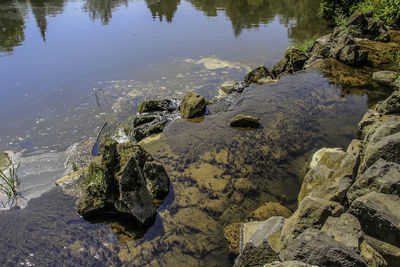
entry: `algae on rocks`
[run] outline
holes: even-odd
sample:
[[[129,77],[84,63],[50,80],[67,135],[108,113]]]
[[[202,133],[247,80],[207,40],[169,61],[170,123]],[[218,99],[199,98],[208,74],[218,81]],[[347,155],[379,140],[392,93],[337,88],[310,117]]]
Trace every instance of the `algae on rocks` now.
[[[130,142],[119,144],[110,137],[106,137],[101,146],[100,156],[91,161],[84,175],[85,183],[84,191],[78,202],[78,213],[84,217],[89,219],[114,214],[126,217],[132,217],[141,224],[145,224],[155,218],[156,208],[155,203],[160,203],[167,194],[169,190],[169,179],[162,165],[155,162],[153,157],[138,145],[134,144]]]

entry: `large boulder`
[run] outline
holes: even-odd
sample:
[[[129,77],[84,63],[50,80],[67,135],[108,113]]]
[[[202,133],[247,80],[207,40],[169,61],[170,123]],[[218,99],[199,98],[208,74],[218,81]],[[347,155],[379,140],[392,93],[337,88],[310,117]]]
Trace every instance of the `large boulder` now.
[[[360,246],[363,239],[363,233],[359,221],[352,215],[348,213],[344,213],[339,217],[329,217],[325,223],[321,230],[336,240],[340,242],[346,246],[351,248],[360,253]]]
[[[247,84],[253,83],[257,83],[260,79],[270,77],[270,78],[274,78],[274,77],[265,66],[260,66],[249,73],[245,76],[244,81]]]
[[[271,73],[276,77],[283,73],[293,73],[302,70],[304,67],[305,62],[308,60],[308,56],[302,51],[294,46],[291,46],[285,51],[284,58],[282,59],[274,65],[272,70]]]
[[[204,114],[206,107],[206,102],[203,96],[200,95],[194,92],[188,92],[184,97],[181,103],[180,108],[180,112],[181,118],[186,119],[188,119],[196,117],[201,116]]]
[[[285,248],[290,241],[295,238],[303,232],[308,228],[312,228],[319,229],[323,226],[329,216],[336,217],[344,212],[344,207],[337,202],[329,201],[325,199],[307,196],[300,203],[298,208],[294,214],[288,219],[282,229],[281,240],[281,248]]]
[[[360,166],[360,173],[362,173],[379,159],[383,159],[389,162],[394,162],[400,164],[400,132],[384,137],[377,142],[370,142],[367,146],[365,150],[364,156]]]
[[[332,35],[333,43],[330,51],[332,56],[337,59],[348,65],[354,66],[358,66],[363,64],[367,62],[368,57],[368,53],[364,50],[360,48],[360,46],[356,44],[354,37],[352,33],[341,28],[336,28]]]
[[[322,231],[315,229],[308,229],[289,243],[285,250],[280,253],[281,260],[298,260],[310,264],[321,266],[338,266],[355,267],[368,266],[364,258],[357,253],[352,249],[335,240]]]
[[[350,187],[353,181],[353,174],[358,167],[361,147],[360,141],[354,139],[347,152],[345,152],[340,149],[321,149],[314,154],[310,165],[311,168],[305,177],[302,184],[298,197],[299,202],[303,200],[305,196],[312,196],[342,203],[344,204],[347,191]]]
[[[374,267],[384,267],[388,266],[388,264],[384,257],[376,250],[364,240],[361,244],[360,247],[360,255],[364,257],[369,266]]]
[[[388,30],[384,23],[380,21],[373,18],[373,14],[369,12],[365,14],[361,13],[357,13],[352,16],[346,21],[345,26],[346,28],[351,30],[353,34],[357,37],[370,39],[370,40],[386,42],[390,41],[390,35]]]
[[[85,174],[85,182],[86,186],[83,193],[78,202],[78,213],[88,219],[104,216],[108,214],[115,214],[126,217],[132,217],[141,224],[145,224],[154,218],[156,210],[155,202],[158,203],[165,197],[169,190],[169,179],[162,165],[155,162],[153,157],[138,145],[129,142],[120,144],[107,136],[101,146],[101,156],[94,159],[89,165]]]
[[[247,128],[251,128],[256,129],[260,127],[260,124],[259,119],[253,116],[249,115],[239,114],[230,120],[229,125],[232,127]]]
[[[272,249],[267,241],[266,241],[257,247],[256,247],[251,243],[247,243],[243,251],[237,258],[234,263],[234,267],[261,267],[268,263],[273,262],[279,259],[278,254]]]
[[[332,34],[328,34],[321,37],[316,40],[311,49],[311,55],[317,58],[327,58],[331,57],[331,53],[330,50],[333,43],[332,38],[331,40]]]
[[[381,114],[385,114],[398,113],[400,112],[400,90],[397,90],[389,97],[377,105],[376,110],[377,111]]]
[[[364,238],[368,245],[374,249],[377,253],[382,256],[389,266],[400,266],[400,247],[394,246],[388,243],[384,242],[380,240],[364,234]]]
[[[363,231],[367,234],[389,243],[395,246],[400,246],[400,196],[391,195],[375,192],[370,192],[368,194],[358,198],[353,201],[348,211],[348,213],[352,214],[360,221]]]
[[[372,79],[381,84],[389,86],[393,86],[394,81],[397,79],[398,75],[398,73],[393,71],[376,71],[378,72],[374,72],[373,75]]]
[[[391,162],[387,162],[383,159],[379,159],[363,173],[358,177],[354,183],[350,188],[347,193],[347,198],[350,203],[354,201],[357,198],[365,195],[372,191],[388,194],[392,194],[400,196],[400,165],[396,163]]]

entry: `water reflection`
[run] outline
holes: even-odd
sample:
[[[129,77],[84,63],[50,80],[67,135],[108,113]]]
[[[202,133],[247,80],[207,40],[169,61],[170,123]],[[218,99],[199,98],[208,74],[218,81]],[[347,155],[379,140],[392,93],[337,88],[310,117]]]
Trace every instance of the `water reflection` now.
[[[0,52],[12,53],[14,47],[20,45],[25,40],[24,29],[25,29],[24,20],[26,9],[21,7],[16,1],[12,0],[3,0],[0,4]]]
[[[91,20],[100,19],[103,25],[107,25],[112,17],[112,12],[113,12],[115,8],[117,8],[122,5],[128,6],[128,0],[86,0],[82,9],[88,13]]]
[[[147,5],[151,12],[154,20],[158,16],[161,23],[163,19],[164,16],[167,22],[171,23],[174,15],[177,10],[177,8],[181,1],[179,0],[146,0]]]
[[[219,11],[224,11],[226,15],[232,23],[233,32],[236,37],[240,35],[244,29],[249,29],[256,28],[269,23],[278,15],[279,17],[279,22],[287,27],[289,32],[289,37],[302,40],[310,37],[315,34],[324,32],[327,24],[316,16],[318,9],[320,0],[306,0],[302,1],[290,0],[273,1],[269,0],[219,0],[215,1],[205,0],[186,0],[197,9],[203,11],[206,16],[210,17],[217,16]],[[24,35],[25,25],[24,20],[31,9],[42,37],[45,42],[46,38],[46,33],[48,26],[48,17],[56,15],[64,11],[64,6],[71,0],[3,0],[0,4],[0,21],[2,25],[0,35],[0,51],[12,53],[14,47],[20,45],[25,39]],[[82,3],[82,10],[88,13],[91,20],[100,19],[103,25],[109,24],[113,13],[119,6],[127,6],[131,0],[84,0]],[[162,21],[172,22],[181,0],[145,0],[153,18]]]

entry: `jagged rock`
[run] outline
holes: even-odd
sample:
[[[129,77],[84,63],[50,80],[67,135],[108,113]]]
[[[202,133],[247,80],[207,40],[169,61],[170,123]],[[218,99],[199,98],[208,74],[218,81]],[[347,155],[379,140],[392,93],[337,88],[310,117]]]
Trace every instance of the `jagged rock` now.
[[[300,261],[282,261],[284,262],[278,261],[276,261],[269,264],[264,265],[264,267],[319,267],[315,265],[309,265],[311,264],[304,263]]]
[[[131,135],[133,135],[134,139],[134,140],[138,142],[147,137],[151,136],[151,135],[163,132],[163,130],[168,122],[167,119],[162,118],[160,119],[154,120],[149,123],[138,126],[133,129]]]
[[[321,37],[316,40],[311,49],[311,54],[316,57],[319,58],[326,58],[331,57],[331,53],[330,50],[333,43],[331,39],[332,35],[333,34],[329,34]]]
[[[368,22],[364,14],[362,13],[357,13],[350,17],[349,17],[345,23],[345,25],[346,27],[355,26],[362,28],[364,28],[368,26]]]
[[[285,51],[284,58],[274,65],[272,70],[271,72],[273,76],[277,77],[281,74],[284,73],[293,73],[302,70],[306,61],[307,61],[308,57],[306,54],[299,49],[293,46],[291,46]]]
[[[279,256],[280,256],[281,260],[299,260],[303,262],[320,266],[341,266],[356,267],[367,266],[367,264],[363,258],[352,249],[335,240],[326,234],[326,233],[316,229],[308,229],[289,243],[286,249],[282,250]]]
[[[360,255],[364,257],[366,260],[369,267],[384,267],[388,266],[387,262],[386,261],[380,253],[378,252],[372,247],[364,240],[361,244],[360,249]]]
[[[366,235],[364,235],[364,237],[365,241],[383,257],[389,266],[400,266],[400,247],[397,247],[379,240],[370,236]]]
[[[392,194],[400,196],[400,165],[392,162],[387,162],[382,159],[379,159],[362,174],[358,177],[354,183],[350,188],[347,193],[347,197],[350,203],[354,201],[357,198],[367,194],[372,191],[388,194]]]
[[[352,215],[348,213],[344,213],[339,217],[329,217],[321,229],[323,231],[330,236],[344,245],[353,249],[358,252],[360,251],[360,247],[363,237],[363,233],[359,221]]]
[[[253,221],[263,221],[269,219],[270,217],[277,216],[281,216],[285,218],[289,218],[290,217],[292,213],[289,209],[277,202],[268,202],[266,203],[255,210],[247,217],[248,220]]]
[[[351,66],[356,66],[361,65],[366,63],[368,59],[368,52],[364,50],[361,49],[360,46],[356,45],[348,45],[343,48],[340,52],[337,58],[344,63]]]
[[[248,115],[239,114],[230,120],[229,125],[232,127],[248,128],[252,128],[256,129],[261,126],[258,118]]]
[[[244,82],[248,84],[253,83],[257,83],[260,79],[268,77],[274,78],[274,77],[265,66],[261,66],[248,73],[244,79]]]
[[[378,72],[374,72],[373,75],[372,79],[376,81],[381,84],[385,85],[392,86],[394,82],[398,76],[398,73],[393,71],[376,71]]]
[[[8,154],[4,152],[0,152],[0,170],[3,170],[9,167],[11,163],[10,158],[9,160]]]
[[[393,86],[398,89],[400,89],[400,76],[393,82]]]
[[[303,180],[303,182],[298,197],[299,202],[303,200],[305,196],[311,196],[339,202],[344,204],[347,190],[349,189],[353,181],[353,173],[357,167],[358,168],[360,153],[360,144],[355,144],[360,141],[353,141],[353,145],[349,146],[350,151],[346,152],[339,149],[327,149],[325,148],[318,151],[314,154],[310,166],[311,168]],[[357,151],[351,151],[356,150],[357,147]]]
[[[348,211],[351,214],[358,218],[365,233],[396,246],[400,246],[400,198],[399,196],[384,194],[375,192],[371,192],[366,195],[358,198],[353,201]]]
[[[397,90],[389,97],[385,100],[381,102],[377,105],[376,110],[377,111],[381,114],[385,114],[398,113],[400,112],[400,90]]]
[[[279,259],[277,253],[272,249],[267,241],[264,241],[262,244],[256,247],[251,243],[247,243],[243,251],[237,258],[234,263],[234,267],[260,267],[264,266],[264,264],[268,263],[273,262]]]
[[[225,82],[221,85],[220,90],[229,95],[235,92],[241,93],[247,86],[248,88],[248,84],[242,81],[236,81],[230,80]]]
[[[275,233],[281,230],[285,222],[285,218],[278,216],[274,216],[265,221],[257,222],[258,221],[243,224],[241,228],[241,233],[240,252],[242,253],[246,245],[250,243],[255,247],[259,246],[266,241],[271,247],[273,249],[278,253],[279,248],[275,247],[275,242],[269,242],[269,237]]]
[[[290,241],[295,238],[302,233],[305,229],[310,228],[320,229],[324,224],[326,220],[329,216],[337,217],[344,212],[344,207],[338,203],[324,199],[306,196],[300,203],[298,208],[294,214],[288,219],[282,229],[281,240],[281,245],[284,249]]]
[[[147,112],[162,111],[166,111],[171,112],[177,109],[178,108],[174,101],[170,99],[166,99],[162,100],[146,100],[141,103],[138,107],[138,112],[141,113]]]
[[[90,164],[86,173],[85,182],[87,185],[78,203],[78,213],[84,217],[89,218],[99,216],[103,216],[109,213],[116,213],[123,216],[129,216],[135,218],[140,224],[144,224],[155,217],[156,208],[153,202],[155,200],[161,200],[168,193],[169,187],[169,179],[163,167],[154,161],[154,158],[139,146],[129,142],[120,144],[108,137],[106,137],[101,147],[101,156],[94,159]]]
[[[206,106],[206,102],[203,96],[200,95],[194,92],[188,92],[184,97],[182,101],[180,106],[180,110],[181,118],[186,119],[188,119],[196,117],[201,116],[204,114]]]
[[[377,127],[372,131],[367,136],[364,141],[367,142],[367,145],[372,144],[378,142],[384,138],[393,134],[400,132],[400,117],[398,116],[390,117],[385,115],[385,119],[380,121],[376,122]]]
[[[157,114],[140,114],[140,115],[135,117],[133,121],[133,127],[137,127],[147,123],[151,122],[155,120],[159,117]]]
[[[375,111],[371,110],[368,110],[365,114],[362,119],[358,124],[356,134],[358,139],[363,140],[365,139],[369,132],[370,133],[373,129],[377,128],[373,126],[375,122],[379,119],[379,113]]]
[[[394,162],[400,164],[400,132],[384,137],[377,142],[369,143],[365,150],[364,156],[360,166],[360,173],[362,173],[379,159],[381,158],[389,162]]]
[[[351,30],[356,37],[365,38],[376,41],[386,42],[390,41],[390,37],[389,32],[386,26],[380,21],[376,20],[369,14],[357,13],[349,18],[345,23],[345,27]]]
[[[340,54],[342,50],[343,49],[348,46],[355,45],[355,41],[353,35],[349,32],[345,32],[338,30],[340,29],[335,28],[335,31],[332,36],[334,42],[331,48],[331,53],[332,57],[339,59]]]

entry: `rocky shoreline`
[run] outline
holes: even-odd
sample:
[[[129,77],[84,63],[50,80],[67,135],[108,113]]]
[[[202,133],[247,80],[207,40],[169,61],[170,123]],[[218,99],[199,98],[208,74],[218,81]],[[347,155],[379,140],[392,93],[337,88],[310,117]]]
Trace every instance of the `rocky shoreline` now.
[[[255,221],[237,225],[241,230],[230,240],[231,244],[236,243],[240,232],[240,248],[234,247],[231,253],[240,252],[235,262],[234,266],[400,266],[400,215],[399,211],[400,201],[400,91],[398,71],[390,70],[375,71],[372,75],[372,80],[394,91],[387,99],[378,103],[374,109],[368,111],[357,127],[357,138],[352,141],[345,152],[338,148],[322,148],[314,154],[310,163],[308,173],[304,178],[298,197],[298,208],[289,218],[280,213],[264,221]],[[335,28],[335,32],[317,40],[308,55],[293,47],[288,49],[283,60],[275,65],[272,73],[280,75],[279,70],[287,70],[302,69],[317,59],[331,57],[351,66],[373,65],[368,59],[368,51],[362,49],[357,43],[369,41],[389,42],[390,38],[389,32],[383,24],[372,19],[372,14],[358,14],[348,19],[345,27]]]

